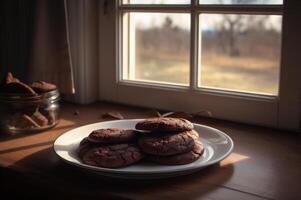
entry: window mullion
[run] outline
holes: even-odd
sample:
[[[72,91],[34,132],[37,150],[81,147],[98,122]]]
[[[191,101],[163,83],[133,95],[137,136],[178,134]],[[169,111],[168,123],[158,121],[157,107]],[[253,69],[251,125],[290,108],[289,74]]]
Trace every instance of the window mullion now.
[[[152,4],[146,5],[136,4],[134,5],[122,5],[118,8],[122,11],[125,12],[163,12],[167,13],[172,12],[172,13],[183,12],[185,13],[190,12],[191,5],[153,5]]]
[[[204,5],[200,4],[202,5],[196,5],[196,10],[200,12],[207,13],[219,13],[228,14],[226,13],[233,14],[252,14],[261,15],[259,14],[268,15],[281,15],[283,12],[283,5]]]
[[[283,5],[214,5],[198,4],[197,0],[192,0],[191,5],[151,5],[137,4],[133,5],[129,4],[129,5],[125,4],[119,6],[119,10],[125,12],[167,12],[165,13],[173,12],[177,13],[178,12],[183,12],[185,13],[190,12],[191,6],[195,10],[199,12],[209,13],[213,13],[246,14],[259,14],[257,15],[264,14],[281,15],[283,12]]]
[[[198,1],[196,0],[191,0],[191,18],[190,23],[191,21],[191,27],[190,50],[190,87],[191,89],[195,89],[197,88],[198,76],[198,61],[197,63],[198,53],[198,14],[196,10],[196,8]]]

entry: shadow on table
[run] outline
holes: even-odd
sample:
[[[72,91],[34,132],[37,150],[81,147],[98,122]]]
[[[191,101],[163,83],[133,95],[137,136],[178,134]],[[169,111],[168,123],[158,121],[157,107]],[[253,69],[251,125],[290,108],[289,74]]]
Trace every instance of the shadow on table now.
[[[149,198],[158,196],[176,199],[190,199],[200,197],[218,189],[232,177],[234,170],[233,164],[222,166],[218,164],[203,169],[193,174],[172,178],[156,180],[138,180],[140,181],[114,179],[102,177],[98,175],[94,175],[65,163],[58,158],[52,148],[47,148],[31,155],[11,165],[10,168],[20,171],[27,176],[27,180],[31,180],[31,183],[41,189],[51,193],[51,195],[62,194],[76,196],[79,200],[81,196],[91,198],[107,195],[131,197],[145,197]],[[36,187],[34,191],[38,191]]]
[[[73,128],[76,126],[72,125],[58,125],[54,127],[43,131],[37,132],[33,132],[21,133],[11,134],[7,133],[2,130],[0,130],[0,142],[5,141],[21,138],[27,137],[35,135],[38,135],[47,134],[49,130],[54,131],[64,130],[69,128]]]

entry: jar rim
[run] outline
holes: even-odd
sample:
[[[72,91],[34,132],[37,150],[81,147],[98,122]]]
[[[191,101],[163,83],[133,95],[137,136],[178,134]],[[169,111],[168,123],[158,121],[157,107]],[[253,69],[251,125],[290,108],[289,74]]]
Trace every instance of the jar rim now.
[[[32,95],[16,93],[6,94],[0,93],[0,102],[27,102],[38,101],[48,99],[54,100],[59,99],[60,96],[59,91],[60,90],[56,89],[48,92],[42,93],[36,95]]]

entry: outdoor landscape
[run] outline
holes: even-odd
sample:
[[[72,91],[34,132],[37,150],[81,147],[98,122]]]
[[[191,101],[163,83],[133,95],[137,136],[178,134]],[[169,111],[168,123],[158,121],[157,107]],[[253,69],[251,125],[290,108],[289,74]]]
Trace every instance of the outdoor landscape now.
[[[277,95],[279,78],[280,62],[281,36],[281,16],[212,14],[202,14],[199,18],[200,33],[199,38],[199,86],[203,87],[218,88],[230,90]],[[183,22],[186,18],[180,17],[181,14],[135,13],[136,17],[133,20],[135,24],[135,49],[136,53],[135,60],[135,79],[141,80],[189,85],[190,48],[190,21],[186,19],[187,27]],[[147,20],[141,15],[148,15],[149,25],[142,24]]]

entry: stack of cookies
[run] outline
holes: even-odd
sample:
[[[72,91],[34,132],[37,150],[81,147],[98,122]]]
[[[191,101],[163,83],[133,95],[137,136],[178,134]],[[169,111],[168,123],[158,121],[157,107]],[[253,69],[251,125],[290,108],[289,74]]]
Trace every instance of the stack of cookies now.
[[[140,148],[144,153],[148,155],[149,160],[160,164],[173,165],[179,165],[191,163],[199,158],[203,152],[203,145],[199,141],[199,136],[197,132],[192,128],[194,128],[192,123],[185,119],[177,118],[155,118],[147,119],[136,124],[136,129],[150,132],[145,132],[138,140],[138,144]]]
[[[168,165],[179,165],[191,163],[199,158],[203,152],[203,146],[199,141],[199,135],[193,128],[193,124],[187,120],[179,118],[150,118],[136,124],[135,130],[116,128],[100,129],[92,131],[89,135],[80,142],[78,150],[78,154],[83,163],[90,165],[109,168],[116,168],[130,165],[139,161],[144,157],[146,157],[151,161],[161,164]]]
[[[87,137],[82,140],[79,146],[78,152],[79,156],[85,164],[102,167],[113,168],[121,167],[129,165],[139,161],[145,156],[140,150],[136,144],[138,133],[137,135],[137,131],[127,129],[113,128],[107,129],[99,129],[94,131]]]

